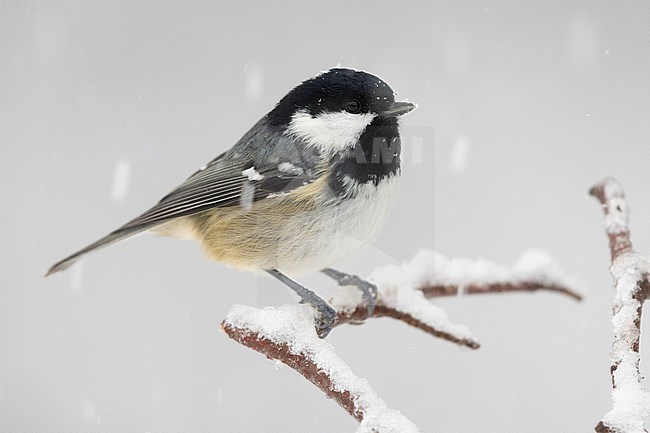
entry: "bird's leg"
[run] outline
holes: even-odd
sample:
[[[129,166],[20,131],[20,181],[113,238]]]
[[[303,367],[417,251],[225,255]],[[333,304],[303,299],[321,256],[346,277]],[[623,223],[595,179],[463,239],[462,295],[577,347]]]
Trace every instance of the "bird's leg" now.
[[[355,286],[363,292],[363,296],[368,306],[366,318],[372,316],[376,305],[377,295],[377,286],[355,275],[344,273],[331,268],[325,268],[320,271],[335,280],[341,286],[351,285]]]
[[[329,333],[336,318],[336,311],[330,306],[320,297],[315,293],[293,280],[276,269],[269,269],[265,271],[284,283],[298,294],[301,299],[300,303],[308,303],[318,310],[320,314],[320,318],[317,324],[317,333],[320,338],[325,338]]]

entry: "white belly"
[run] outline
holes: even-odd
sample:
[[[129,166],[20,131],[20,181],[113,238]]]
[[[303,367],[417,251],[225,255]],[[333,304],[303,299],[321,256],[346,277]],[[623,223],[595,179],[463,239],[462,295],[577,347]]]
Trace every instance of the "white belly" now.
[[[397,188],[399,177],[396,175],[382,181],[375,187],[372,182],[360,186],[355,197],[336,204],[329,203],[321,209],[292,217],[292,221],[285,226],[292,229],[284,232],[278,246],[275,267],[283,273],[294,276],[323,269],[374,241],[385,222],[393,203]]]

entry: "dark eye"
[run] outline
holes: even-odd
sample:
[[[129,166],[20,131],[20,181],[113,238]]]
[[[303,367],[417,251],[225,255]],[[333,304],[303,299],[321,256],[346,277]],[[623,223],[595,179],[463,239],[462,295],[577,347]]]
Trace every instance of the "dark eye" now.
[[[361,105],[359,101],[355,99],[350,99],[352,100],[347,101],[345,108],[346,111],[353,114],[358,114],[361,109]]]

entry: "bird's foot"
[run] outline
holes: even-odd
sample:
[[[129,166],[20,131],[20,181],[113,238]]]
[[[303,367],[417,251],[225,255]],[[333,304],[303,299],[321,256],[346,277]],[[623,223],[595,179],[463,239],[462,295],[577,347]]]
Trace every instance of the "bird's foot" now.
[[[312,292],[310,293],[315,296],[306,295],[299,303],[307,303],[313,306],[318,311],[319,315],[316,321],[316,329],[318,336],[322,339],[328,336],[331,331],[337,316],[336,311],[321,298]]]
[[[284,283],[299,295],[301,299],[300,303],[312,305],[318,312],[319,316],[316,322],[316,330],[319,338],[325,338],[331,331],[337,316],[337,312],[319,296],[315,293],[293,280],[276,269],[268,269],[267,272]]]
[[[377,298],[377,286],[355,275],[349,274],[330,268],[324,268],[321,272],[335,280],[341,286],[353,285],[362,291],[365,302],[367,306],[367,311],[365,320],[373,315],[375,309]]]

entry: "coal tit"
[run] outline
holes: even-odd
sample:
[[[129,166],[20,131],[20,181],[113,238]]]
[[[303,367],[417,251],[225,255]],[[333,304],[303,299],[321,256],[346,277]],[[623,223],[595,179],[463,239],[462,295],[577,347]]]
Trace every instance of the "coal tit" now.
[[[197,240],[210,258],[237,268],[254,271],[265,271],[284,282],[321,313],[317,327],[320,337],[327,335],[335,318],[335,312],[318,296],[291,278],[307,272],[322,271],[343,284],[354,283],[364,290],[371,309],[374,305],[373,286],[353,276],[330,269],[330,265],[372,241],[383,224],[394,197],[400,170],[400,141],[398,118],[416,107],[408,102],[396,102],[393,90],[381,79],[366,72],[343,68],[334,68],[303,82],[288,93],[231,148],[208,163],[148,210],[111,233],[52,266],[46,275],[68,268],[77,259],[90,252],[145,231],[156,234]]]

